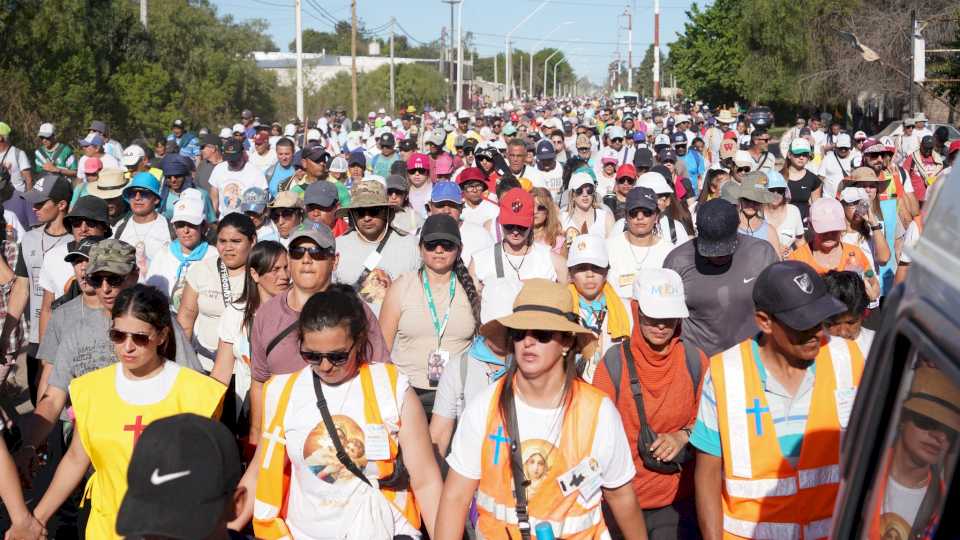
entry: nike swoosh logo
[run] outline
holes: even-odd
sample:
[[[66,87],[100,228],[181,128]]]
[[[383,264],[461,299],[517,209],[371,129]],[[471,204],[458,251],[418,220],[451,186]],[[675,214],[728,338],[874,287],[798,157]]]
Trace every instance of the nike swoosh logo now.
[[[755,277],[751,278],[744,278],[743,281],[744,284],[748,284],[749,283],[755,279]]]
[[[173,480],[181,478],[191,474],[190,470],[183,471],[166,474],[163,475],[159,474],[159,469],[155,469],[152,474],[150,480],[153,485],[158,486]]]

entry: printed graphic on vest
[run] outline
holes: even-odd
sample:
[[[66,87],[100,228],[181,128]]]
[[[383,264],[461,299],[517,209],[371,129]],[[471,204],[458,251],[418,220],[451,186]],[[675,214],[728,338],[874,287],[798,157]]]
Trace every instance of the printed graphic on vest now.
[[[563,458],[562,453],[549,442],[541,439],[532,439],[521,442],[521,454],[523,461],[523,468],[524,474],[529,483],[527,490],[528,498],[532,498],[540,487],[547,481],[556,477],[564,472],[568,467]]]
[[[336,450],[322,420],[311,430],[305,442],[303,451],[305,462],[313,473],[321,480],[330,484],[349,481],[357,478],[342,465],[336,456]],[[356,422],[348,416],[340,415],[334,415],[332,419],[337,430],[337,434],[345,451],[352,461],[363,471],[367,463],[364,432]]]

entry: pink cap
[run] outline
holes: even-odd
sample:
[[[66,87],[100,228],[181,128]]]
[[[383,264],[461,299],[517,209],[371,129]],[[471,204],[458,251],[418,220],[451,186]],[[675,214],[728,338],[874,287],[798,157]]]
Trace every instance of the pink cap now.
[[[259,145],[266,144],[269,140],[269,133],[265,131],[260,131],[253,137],[254,144]]]
[[[815,232],[820,234],[837,231],[844,231],[846,228],[846,219],[842,204],[837,199],[825,197],[822,197],[810,205],[810,218],[811,224]]]
[[[99,172],[102,168],[102,161],[97,157],[88,157],[84,163],[84,174],[95,174]]]
[[[435,164],[435,170],[437,175],[447,175],[453,173],[453,160],[451,156],[447,153],[443,153],[436,159]]]
[[[430,169],[430,163],[429,158],[427,155],[420,153],[413,153],[408,157],[406,166],[408,171],[415,169]]]

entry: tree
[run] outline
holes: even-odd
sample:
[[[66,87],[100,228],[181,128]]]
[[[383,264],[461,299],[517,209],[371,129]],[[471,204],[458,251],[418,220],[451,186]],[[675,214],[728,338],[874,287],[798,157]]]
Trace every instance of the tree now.
[[[738,97],[740,85],[738,74],[744,53],[737,34],[737,27],[740,21],[742,0],[718,0],[702,12],[695,2],[686,13],[689,20],[684,26],[684,31],[670,47],[670,57],[677,82],[689,96],[717,104],[734,102]]]

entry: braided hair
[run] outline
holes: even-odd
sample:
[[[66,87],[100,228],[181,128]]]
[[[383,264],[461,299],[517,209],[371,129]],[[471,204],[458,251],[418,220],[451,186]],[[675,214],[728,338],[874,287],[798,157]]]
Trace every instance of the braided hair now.
[[[471,307],[471,311],[474,319],[474,333],[477,332],[481,323],[481,297],[469,272],[461,257],[458,256],[453,267],[453,272],[465,292]]]

